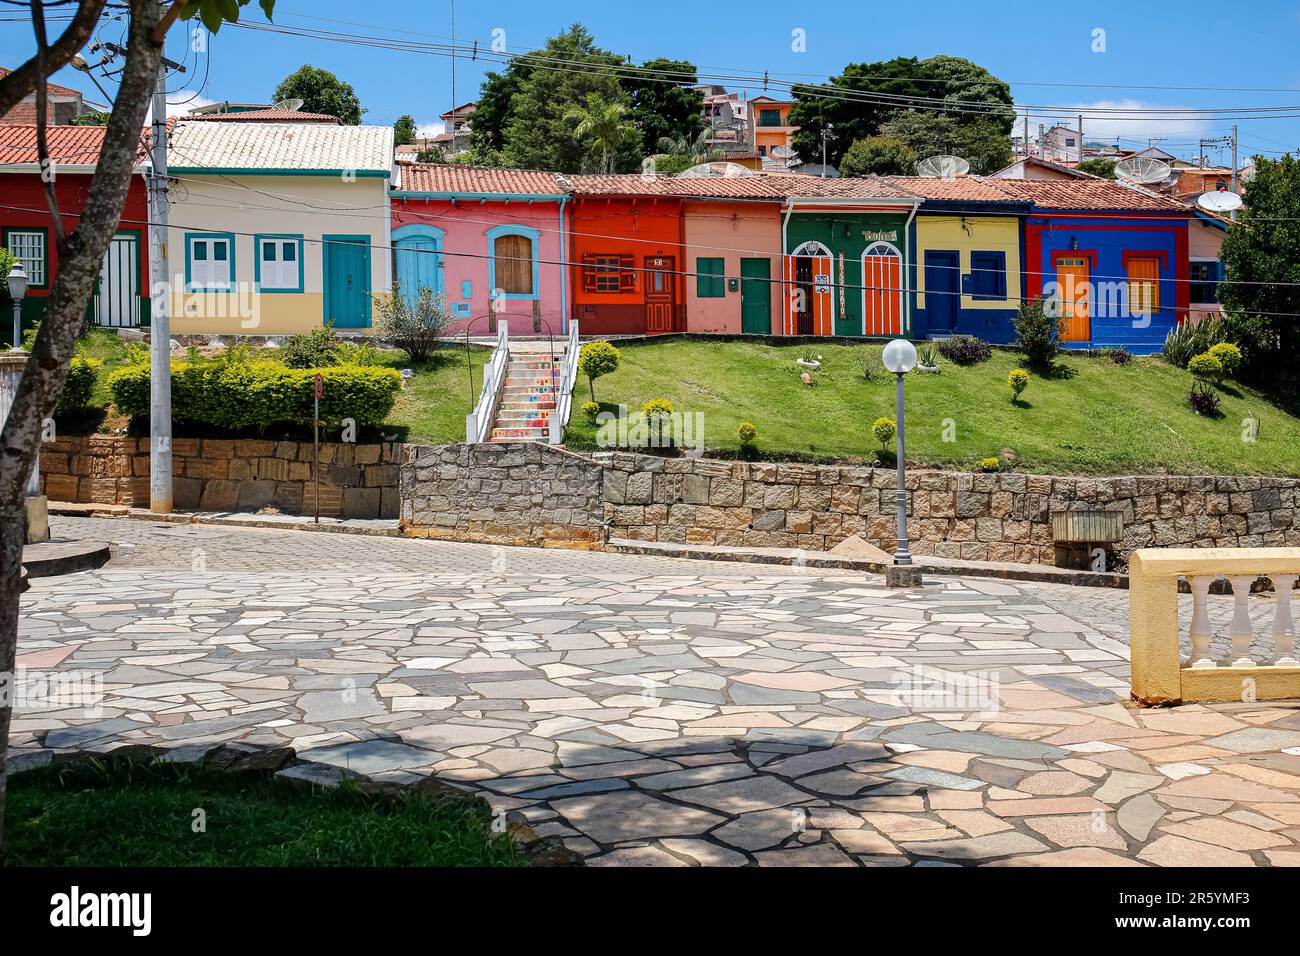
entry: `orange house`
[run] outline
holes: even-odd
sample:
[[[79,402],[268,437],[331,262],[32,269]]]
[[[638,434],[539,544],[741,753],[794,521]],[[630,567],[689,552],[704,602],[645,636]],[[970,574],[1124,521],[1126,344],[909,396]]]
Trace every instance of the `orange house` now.
[[[760,96],[749,101],[754,147],[765,169],[784,169],[793,155],[793,135],[800,127],[790,125],[789,114],[794,101],[779,100],[766,96]]]
[[[685,330],[683,250],[684,246],[682,198],[656,194],[658,183],[635,176],[569,176],[573,197],[570,210],[573,312],[583,335],[659,334]]]

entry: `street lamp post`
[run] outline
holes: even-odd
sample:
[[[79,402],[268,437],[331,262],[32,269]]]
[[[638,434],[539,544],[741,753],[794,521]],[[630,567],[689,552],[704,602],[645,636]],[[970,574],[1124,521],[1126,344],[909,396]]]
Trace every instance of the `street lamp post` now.
[[[13,302],[13,350],[19,350],[21,346],[21,313],[22,301],[25,296],[28,284],[28,278],[20,261],[15,261],[11,267],[7,279],[8,289]]]
[[[888,343],[883,350],[882,360],[885,367],[896,375],[897,509],[897,527],[898,543],[894,558],[894,565],[908,566],[912,564],[912,557],[909,548],[906,520],[905,455],[905,428],[904,375],[916,366],[917,358],[916,348],[906,339],[897,339]]]

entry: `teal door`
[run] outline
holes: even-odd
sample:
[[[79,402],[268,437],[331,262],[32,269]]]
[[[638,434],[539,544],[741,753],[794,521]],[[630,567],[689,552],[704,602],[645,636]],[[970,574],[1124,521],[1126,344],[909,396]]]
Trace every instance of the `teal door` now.
[[[370,253],[368,236],[326,236],[324,246],[324,320],[338,328],[368,328],[371,323]]]
[[[741,306],[742,332],[754,334],[771,334],[771,301],[770,260],[766,258],[742,258],[740,262],[741,282]]]
[[[430,289],[435,296],[443,293],[443,280],[442,257],[438,239],[423,235],[413,235],[397,239],[395,243],[395,255],[396,273],[402,297],[408,306],[414,305],[423,289]]]

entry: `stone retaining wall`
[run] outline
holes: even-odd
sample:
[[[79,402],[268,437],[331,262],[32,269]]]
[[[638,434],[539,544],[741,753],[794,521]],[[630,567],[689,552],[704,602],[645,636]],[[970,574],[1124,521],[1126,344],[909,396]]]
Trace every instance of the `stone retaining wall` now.
[[[1004,473],[984,474],[932,471],[908,472],[910,544],[914,554],[977,560],[1048,564],[1058,563],[1050,515],[1067,510],[1119,511],[1124,517],[1124,541],[1113,549],[1122,558],[1138,547],[1271,547],[1300,545],[1300,480],[1250,477],[1122,476],[1102,479]],[[609,537],[680,543],[827,550],[854,533],[887,550],[895,549],[896,472],[862,467],[756,463],[683,458],[668,459],[627,453],[601,453],[596,456],[606,467],[603,496]]]
[[[312,514],[316,489],[312,479],[313,446],[311,442],[173,438],[174,505],[177,510],[256,511],[270,505],[287,514]],[[102,435],[60,438],[42,445],[40,470],[42,494],[57,501],[145,506],[149,504],[149,440]],[[328,442],[320,445],[320,511],[323,516],[351,518],[397,518],[399,510],[398,493],[399,468],[405,446],[396,443],[362,444]]]
[[[599,549],[605,545],[604,512],[601,496],[603,467],[592,460],[551,446],[533,443],[484,443],[410,448],[401,473],[401,527],[410,536],[513,545]]]

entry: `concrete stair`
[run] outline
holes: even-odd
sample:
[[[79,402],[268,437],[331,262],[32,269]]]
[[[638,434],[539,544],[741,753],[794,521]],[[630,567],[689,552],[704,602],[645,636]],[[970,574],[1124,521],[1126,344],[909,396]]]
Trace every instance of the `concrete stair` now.
[[[563,353],[512,350],[489,439],[494,442],[533,441],[548,442],[550,417],[556,408]]]

